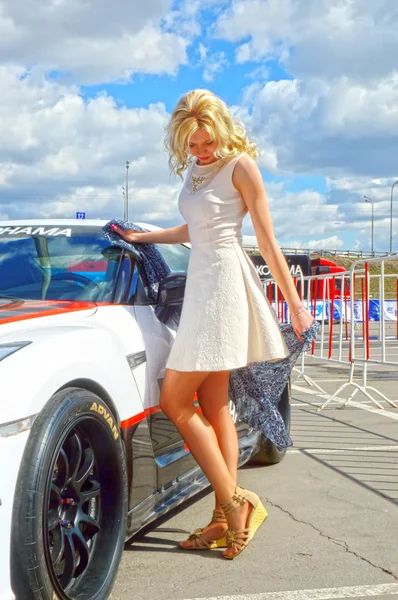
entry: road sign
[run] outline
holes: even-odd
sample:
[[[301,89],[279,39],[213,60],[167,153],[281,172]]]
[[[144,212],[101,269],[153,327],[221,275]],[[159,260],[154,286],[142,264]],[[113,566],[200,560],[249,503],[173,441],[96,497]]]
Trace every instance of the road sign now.
[[[85,219],[86,215],[86,213],[84,212],[76,212],[76,218],[79,219]]]

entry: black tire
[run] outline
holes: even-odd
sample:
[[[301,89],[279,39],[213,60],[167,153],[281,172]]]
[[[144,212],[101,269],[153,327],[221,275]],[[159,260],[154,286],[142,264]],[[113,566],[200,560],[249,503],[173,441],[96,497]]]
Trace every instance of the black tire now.
[[[287,448],[280,449],[272,442],[265,435],[261,434],[259,448],[250,460],[251,463],[266,465],[277,464],[283,459],[286,453]],[[278,409],[282,417],[288,432],[290,432],[291,411],[290,396],[290,379],[284,389],[278,404]]]
[[[55,394],[34,421],[20,467],[14,502],[11,548],[11,566],[12,584],[17,600],[105,600],[109,596],[118,568],[125,539],[127,508],[127,478],[125,452],[115,416],[103,400],[91,392],[77,388],[66,388]]]

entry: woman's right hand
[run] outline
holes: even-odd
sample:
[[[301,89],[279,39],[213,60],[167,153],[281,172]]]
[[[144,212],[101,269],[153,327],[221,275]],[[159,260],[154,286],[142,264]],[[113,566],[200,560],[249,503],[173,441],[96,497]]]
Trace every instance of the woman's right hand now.
[[[140,236],[146,232],[139,232],[132,230],[124,230],[114,224],[111,224],[111,227],[113,231],[114,231],[122,237],[125,241],[135,243],[142,243],[142,240],[140,240]]]

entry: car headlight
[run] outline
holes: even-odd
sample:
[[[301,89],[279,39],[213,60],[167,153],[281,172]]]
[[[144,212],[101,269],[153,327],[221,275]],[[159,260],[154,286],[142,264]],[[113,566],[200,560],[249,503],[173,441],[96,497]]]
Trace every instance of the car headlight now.
[[[32,343],[31,341],[19,341],[17,342],[12,342],[8,343],[0,344],[0,361],[4,359],[10,355]]]
[[[10,422],[0,425],[0,438],[4,438],[19,434],[30,429],[31,428],[36,417],[35,415],[29,417],[15,421]]]

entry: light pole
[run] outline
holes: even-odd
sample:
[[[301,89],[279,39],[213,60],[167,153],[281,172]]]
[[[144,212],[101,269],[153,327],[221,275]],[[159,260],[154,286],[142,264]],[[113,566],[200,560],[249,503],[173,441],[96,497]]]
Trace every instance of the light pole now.
[[[372,209],[371,233],[371,249],[372,255],[373,257],[374,249],[374,203],[370,198],[365,195],[364,194],[365,201],[371,203]]]
[[[390,212],[390,253],[392,253],[392,218],[393,198],[393,193],[394,187],[398,184],[398,180],[396,180],[393,184],[391,188],[391,193]]]
[[[128,220],[128,176],[130,164],[130,161],[126,160],[126,183],[124,197],[124,220]]]

